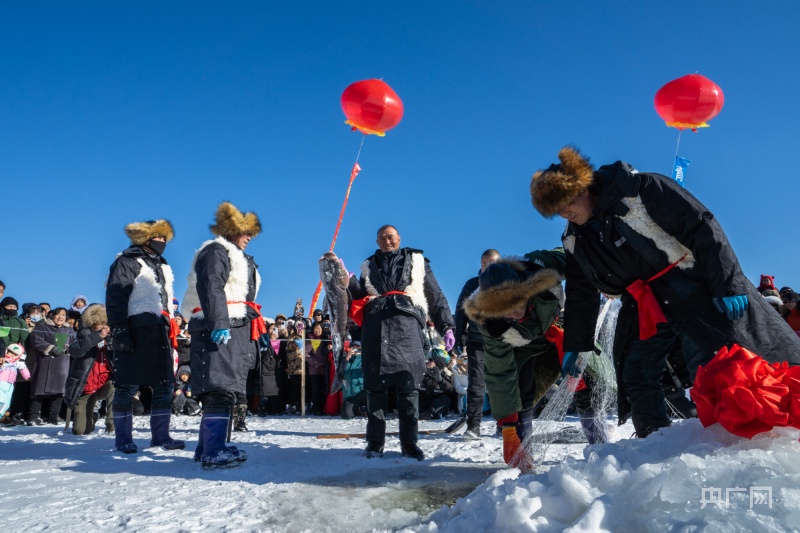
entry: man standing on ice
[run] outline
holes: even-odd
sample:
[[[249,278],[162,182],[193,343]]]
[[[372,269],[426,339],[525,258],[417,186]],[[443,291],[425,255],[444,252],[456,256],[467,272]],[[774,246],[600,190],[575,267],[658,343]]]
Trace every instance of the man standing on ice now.
[[[419,409],[418,390],[426,369],[423,345],[423,333],[428,317],[443,335],[446,350],[450,351],[455,344],[454,323],[448,303],[422,251],[410,248],[400,248],[400,236],[396,228],[386,224],[378,230],[376,242],[380,248],[361,265],[361,278],[350,277],[349,290],[354,301],[351,313],[355,321],[362,324],[362,367],[368,412],[366,457],[382,456],[385,442],[386,412],[388,405],[387,388],[396,388],[401,450],[403,455],[420,460],[424,459],[424,452],[417,446]]]
[[[106,288],[106,313],[112,334],[114,381],[115,393],[112,406],[115,431],[115,445],[117,450],[127,454],[138,452],[132,437],[133,397],[142,384],[150,385],[153,391],[150,421],[151,431],[151,446],[160,446],[168,450],[184,449],[184,442],[169,437],[169,429],[174,378],[171,336],[171,319],[173,312],[173,272],[162,255],[174,234],[173,226],[166,220],[130,223],[124,229],[132,245],[122,252],[111,266]]]
[[[558,154],[560,162],[534,174],[530,187],[533,206],[547,219],[558,215],[568,220],[562,239],[566,252],[565,361],[573,366],[578,353],[592,350],[600,302],[597,291],[623,299],[616,330],[614,356],[618,379],[620,424],[631,415],[637,435],[641,438],[669,424],[661,381],[666,359],[675,341],[679,337],[692,378],[700,365],[707,364],[721,347],[736,343],[763,357],[767,362],[788,361],[793,365],[800,363],[800,340],[746,278],[720,224],[706,207],[676,182],[660,174],[640,173],[622,161],[596,169],[573,147],[564,147]]]
[[[242,418],[247,405],[237,405],[237,398],[245,398],[247,373],[254,367],[259,353],[258,338],[267,331],[265,322],[255,301],[261,281],[254,258],[244,252],[251,239],[261,233],[261,224],[256,214],[240,212],[232,203],[224,202],[218,206],[215,224],[210,227],[215,239],[204,242],[194,256],[188,280],[188,288],[183,300],[182,315],[191,317],[188,326],[192,338],[190,359],[193,392],[203,404],[203,414],[194,461],[201,461],[203,468],[237,466],[246,460],[246,452],[225,444],[229,421],[235,404]]]

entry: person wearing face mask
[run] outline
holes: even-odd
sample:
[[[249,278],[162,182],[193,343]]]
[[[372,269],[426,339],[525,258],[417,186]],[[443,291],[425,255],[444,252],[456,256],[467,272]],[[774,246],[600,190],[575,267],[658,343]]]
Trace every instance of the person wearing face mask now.
[[[159,446],[167,450],[184,449],[184,442],[170,438],[169,429],[174,376],[172,350],[177,344],[177,328],[172,320],[173,312],[173,273],[163,256],[167,244],[173,237],[174,231],[170,221],[161,219],[128,224],[124,229],[132,244],[120,254],[111,266],[106,291],[106,309],[112,340],[115,396],[112,404],[116,449],[126,454],[136,453],[138,449],[132,438],[133,396],[143,384],[150,385],[153,391],[150,420],[151,446]]]
[[[183,300],[182,315],[190,318],[188,328],[192,336],[191,363],[193,393],[200,398],[204,408],[195,460],[200,461],[203,468],[239,466],[247,457],[245,451],[225,444],[229,421],[235,407],[236,427],[246,431],[246,383],[249,370],[255,368],[259,350],[258,340],[267,330],[259,305],[255,303],[261,281],[254,258],[244,252],[251,240],[261,232],[261,224],[257,215],[251,212],[243,213],[229,202],[223,202],[218,206],[211,232],[217,237],[202,244],[193,259],[188,280],[188,288]]]
[[[7,345],[14,344],[19,344],[24,345],[25,341],[28,337],[28,326],[25,320],[18,316],[19,305],[17,300],[9,296],[7,296],[0,301],[0,309],[3,313],[0,316],[0,326],[11,328],[7,337],[3,339]]]

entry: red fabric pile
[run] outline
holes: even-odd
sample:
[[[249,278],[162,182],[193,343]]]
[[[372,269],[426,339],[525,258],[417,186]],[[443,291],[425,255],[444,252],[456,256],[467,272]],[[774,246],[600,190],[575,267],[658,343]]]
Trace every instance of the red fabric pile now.
[[[718,422],[731,433],[748,438],[777,426],[790,426],[800,429],[800,367],[789,367],[787,362],[769,364],[762,358],[746,349],[734,344],[731,348],[723,347],[705,367],[701,366],[698,370],[691,393],[692,398],[696,404],[699,418],[705,428]]]

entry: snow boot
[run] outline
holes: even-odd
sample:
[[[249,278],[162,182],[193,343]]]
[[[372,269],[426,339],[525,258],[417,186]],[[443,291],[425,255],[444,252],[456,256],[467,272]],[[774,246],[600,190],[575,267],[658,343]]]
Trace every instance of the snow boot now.
[[[367,447],[364,452],[364,457],[369,458],[377,457],[379,458],[383,456],[384,448],[384,443],[375,441],[368,441]]]
[[[667,427],[671,425],[671,422],[669,418],[659,418],[638,414],[632,414],[632,420],[635,430],[637,438],[645,438],[652,433],[663,427]]]
[[[207,409],[201,421],[201,430],[203,435],[202,444],[201,466],[207,469],[221,467],[230,467],[237,466],[246,460],[247,456],[245,452],[234,447],[229,447],[225,445],[230,417],[230,410],[223,408],[211,410]]]
[[[463,439],[467,441],[480,440],[481,438],[480,424],[472,426],[468,426],[464,434],[463,435]]]
[[[249,430],[246,424],[247,405],[243,404],[239,404],[234,407],[234,415],[235,425],[232,431],[241,432],[245,432],[249,431]]]
[[[589,444],[604,443],[608,441],[607,431],[602,421],[597,421],[592,413],[578,411],[578,416],[583,432]]]
[[[203,452],[204,427],[202,423],[202,418],[201,423],[199,428],[198,437],[198,443],[194,453],[194,462],[200,462],[202,458]]]
[[[138,449],[132,438],[132,425],[133,415],[131,410],[119,411],[114,410],[113,414],[115,429],[115,446],[117,450],[127,454],[137,453]]]
[[[415,459],[421,462],[425,457],[424,452],[414,443],[401,443],[401,452],[403,456]]]
[[[151,411],[150,421],[151,435],[150,447],[159,446],[168,451],[175,450],[181,450],[185,448],[184,441],[172,439],[169,435],[169,427],[171,416],[171,409],[155,409]]]

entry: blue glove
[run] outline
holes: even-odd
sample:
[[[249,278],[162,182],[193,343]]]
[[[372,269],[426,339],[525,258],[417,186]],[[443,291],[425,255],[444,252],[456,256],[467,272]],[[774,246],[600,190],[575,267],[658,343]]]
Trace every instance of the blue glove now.
[[[227,344],[228,340],[230,340],[231,336],[230,329],[216,329],[211,332],[211,339],[213,343],[220,344]]]
[[[569,352],[565,352],[562,362],[562,377],[566,377],[568,375],[574,377],[579,377],[582,372],[576,365],[578,357],[578,352],[571,351]]]
[[[724,313],[729,320],[737,320],[743,317],[749,306],[749,301],[747,295],[735,295],[721,298],[713,298],[713,302],[719,312]]]

